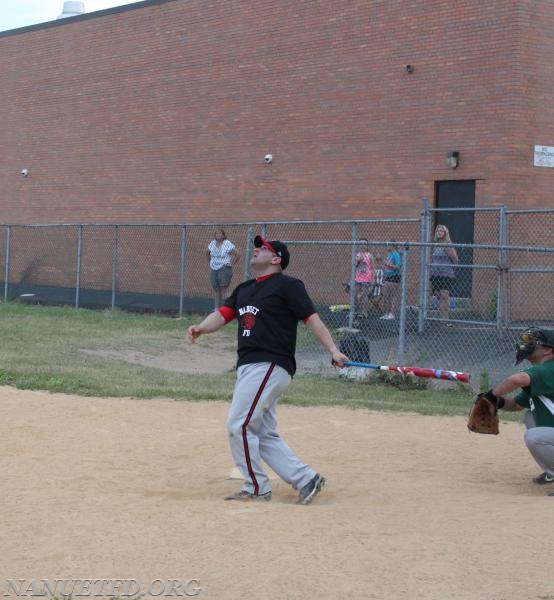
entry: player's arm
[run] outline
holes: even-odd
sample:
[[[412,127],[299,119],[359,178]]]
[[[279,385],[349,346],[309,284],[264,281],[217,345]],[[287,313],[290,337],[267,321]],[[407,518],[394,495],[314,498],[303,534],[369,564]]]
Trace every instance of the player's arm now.
[[[498,407],[508,411],[517,411],[525,409],[516,402],[514,398],[506,398],[505,395],[511,393],[520,388],[524,388],[531,385],[531,379],[528,373],[522,371],[511,375],[505,379],[492,389],[491,391],[494,396],[504,398],[504,403]]]
[[[187,336],[190,342],[193,344],[200,335],[211,333],[216,331],[225,325],[227,321],[225,317],[218,310],[211,313],[199,324],[190,326],[187,331]]]
[[[322,321],[317,313],[314,313],[304,321],[306,325],[320,344],[330,353],[333,364],[339,367],[343,367],[345,362],[349,360],[347,356],[340,352],[335,343],[327,327]]]

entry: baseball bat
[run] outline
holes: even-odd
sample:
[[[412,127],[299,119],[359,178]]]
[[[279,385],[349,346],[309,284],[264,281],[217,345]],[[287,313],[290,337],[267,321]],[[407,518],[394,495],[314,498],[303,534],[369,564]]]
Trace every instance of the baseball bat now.
[[[398,372],[404,374],[410,374],[418,377],[431,378],[456,381],[467,383],[470,379],[470,373],[438,369],[413,367],[388,366],[361,362],[349,361],[344,363],[345,366],[354,367],[358,367],[388,371]]]

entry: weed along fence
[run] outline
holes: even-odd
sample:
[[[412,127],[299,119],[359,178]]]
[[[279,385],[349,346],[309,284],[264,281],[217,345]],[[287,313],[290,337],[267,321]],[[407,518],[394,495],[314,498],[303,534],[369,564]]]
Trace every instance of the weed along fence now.
[[[554,210],[514,211],[499,207],[439,210],[430,208],[424,200],[419,218],[333,221],[158,225],[94,224],[49,225],[0,225],[0,263],[2,267],[2,292],[4,301],[161,313],[176,315],[211,312],[213,304],[206,251],[215,229],[222,226],[241,254],[233,272],[232,287],[250,276],[249,263],[254,238],[257,233],[288,243],[292,259],[286,274],[303,279],[324,321],[337,332],[354,332],[370,339],[371,362],[429,367],[472,372],[472,378],[505,374],[513,369],[513,348],[518,329],[531,325],[554,327]],[[374,260],[374,266],[396,248],[401,258],[400,279],[395,290],[398,302],[393,318],[383,319],[383,289],[373,289],[374,295],[358,298],[355,282],[356,258],[362,242]],[[457,240],[455,226],[448,226],[459,258],[446,314],[430,284],[434,230],[437,223],[467,221],[470,216],[471,241]],[[298,351],[302,365],[328,364],[316,341],[301,330]]]

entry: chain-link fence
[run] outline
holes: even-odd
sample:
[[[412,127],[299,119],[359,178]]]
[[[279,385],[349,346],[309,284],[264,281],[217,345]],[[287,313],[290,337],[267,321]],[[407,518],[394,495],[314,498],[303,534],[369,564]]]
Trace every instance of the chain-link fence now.
[[[228,239],[235,244],[241,256],[234,269],[231,287],[250,276],[249,261],[256,233],[288,243],[292,258],[287,274],[303,279],[325,323],[339,336],[355,333],[369,341],[371,355],[365,361],[470,371],[475,386],[484,374],[495,380],[513,370],[514,342],[520,329],[530,325],[554,327],[552,296],[554,285],[554,210],[518,211],[499,208],[432,210],[424,200],[419,218],[310,222],[232,223],[223,225]],[[206,250],[219,224],[193,224],[189,225],[0,225],[0,260],[3,267],[3,301],[16,300],[27,302],[174,314],[210,312],[214,307]],[[459,257],[447,295],[434,289],[431,278],[435,249],[442,245],[433,241],[434,226],[447,220],[463,223],[472,243],[451,242]],[[311,336],[301,328],[298,347],[300,368],[318,369],[329,359]],[[373,281],[371,285],[356,286],[356,261],[362,245],[372,255]],[[390,253],[396,250],[401,258],[400,278],[380,284],[379,273]],[[393,318],[382,318],[390,311]]]

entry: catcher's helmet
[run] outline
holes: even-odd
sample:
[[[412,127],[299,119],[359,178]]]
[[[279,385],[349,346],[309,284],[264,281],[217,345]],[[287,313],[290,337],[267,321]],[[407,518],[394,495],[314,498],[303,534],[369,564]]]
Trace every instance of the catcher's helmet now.
[[[554,348],[554,332],[552,331],[538,328],[528,328],[522,332],[516,345],[516,365],[520,363],[523,360],[529,357],[537,346],[545,346]]]

